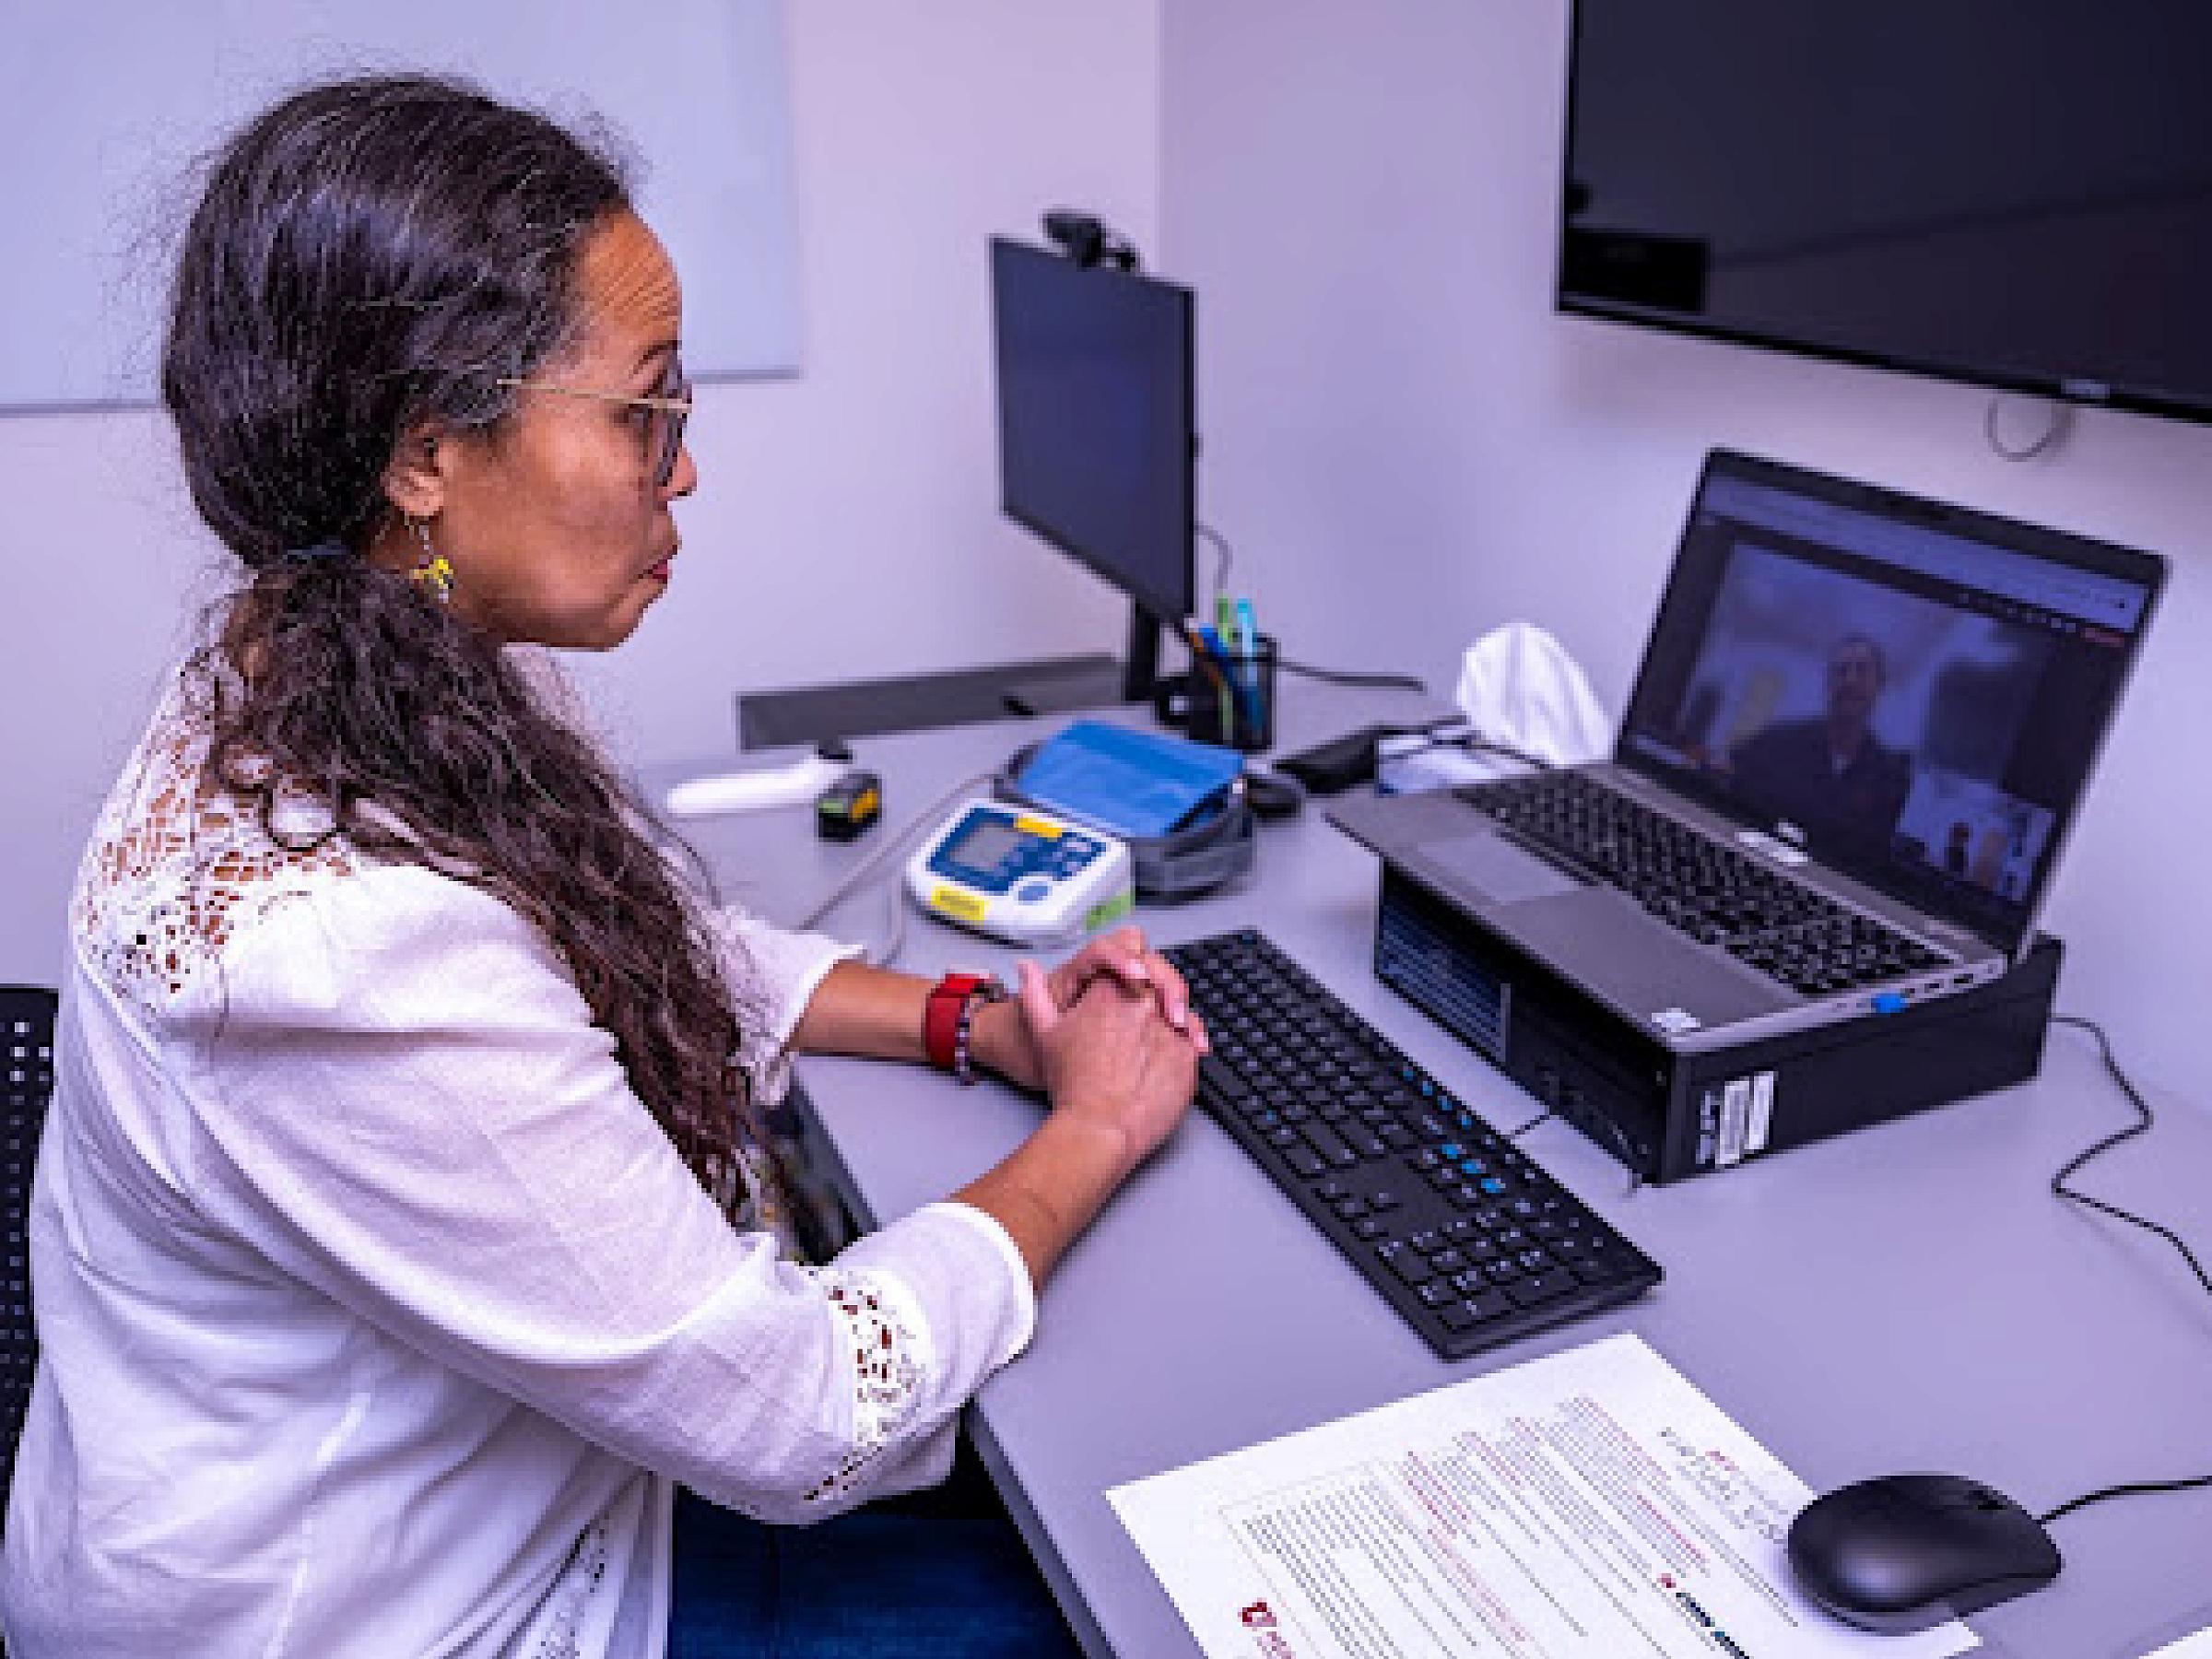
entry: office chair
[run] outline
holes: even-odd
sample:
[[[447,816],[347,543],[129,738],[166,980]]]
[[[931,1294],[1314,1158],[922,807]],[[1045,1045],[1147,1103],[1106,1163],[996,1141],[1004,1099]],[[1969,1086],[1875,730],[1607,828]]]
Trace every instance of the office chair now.
[[[53,1085],[53,1048],[57,997],[53,990],[0,985],[0,1527],[5,1525],[6,1501],[30,1394],[37,1352],[29,1276],[27,1226],[31,1183],[43,1117]]]

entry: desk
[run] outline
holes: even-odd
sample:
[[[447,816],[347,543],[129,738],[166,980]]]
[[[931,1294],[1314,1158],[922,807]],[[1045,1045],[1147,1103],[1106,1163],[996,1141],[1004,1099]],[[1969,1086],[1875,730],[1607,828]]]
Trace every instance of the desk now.
[[[1194,1654],[1196,1648],[1101,1494],[1123,1482],[1618,1331],[1636,1331],[1818,1491],[1872,1475],[1929,1468],[1987,1479],[2036,1512],[2100,1486],[2212,1471],[2212,1304],[2166,1245],[2052,1197],[2049,1178],[2077,1149],[2133,1118],[2084,1032],[2057,1029],[2040,1081],[1668,1188],[1630,1193],[1622,1168],[1563,1124],[1535,1129],[1525,1148],[1663,1265],[1667,1281],[1640,1302],[1454,1365],[1438,1360],[1210,1120],[1195,1114],[1073,1249],[1043,1295],[1034,1346],[981,1393],[971,1423],[984,1458],[1089,1653],[1147,1659]],[[1258,873],[1236,890],[1137,916],[1161,943],[1255,923],[1447,1086],[1504,1127],[1530,1116],[1532,1100],[1371,975],[1375,862],[1312,813],[1263,829]],[[2068,1565],[2051,1589],[1975,1617],[1989,1653],[2018,1659],[2135,1659],[2194,1612],[2212,1624],[2212,1491],[2124,1500],[2078,1512],[2053,1527]],[[1009,1151],[1035,1123],[1036,1104],[1003,1088],[959,1089],[920,1069],[808,1059],[802,1079],[863,1218],[880,1222],[942,1196]],[[959,777],[992,769],[1037,728],[1006,724],[863,741],[859,757],[887,781],[887,825],[851,848],[818,842],[803,809],[700,821],[691,836],[733,896],[789,923]],[[2172,1225],[2211,1255],[2212,1117],[2193,1102],[2158,1098],[2156,1132],[2090,1167],[2088,1189]],[[1287,747],[1372,721],[1430,712],[1410,695],[1288,686],[1278,712]],[[1009,953],[914,916],[900,962],[920,973],[977,963],[1009,971]],[[828,920],[845,937],[883,936],[885,889],[872,886]]]

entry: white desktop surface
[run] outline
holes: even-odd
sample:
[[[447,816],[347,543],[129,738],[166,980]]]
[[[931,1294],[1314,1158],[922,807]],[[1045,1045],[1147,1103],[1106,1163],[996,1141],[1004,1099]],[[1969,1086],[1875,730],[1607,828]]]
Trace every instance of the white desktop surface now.
[[[2075,1152],[2133,1118],[2084,1032],[2057,1028],[2038,1081],[1668,1187],[1631,1191],[1623,1168],[1565,1124],[1545,1124],[1523,1143],[1531,1155],[1661,1264],[1666,1282],[1638,1302],[1454,1364],[1440,1360],[1216,1125],[1198,1112],[1125,1188],[1049,1281],[1032,1348],[983,1388],[971,1419],[977,1441],[1087,1648],[1140,1659],[1197,1652],[1102,1494],[1112,1486],[1616,1331],[1636,1331],[1818,1491],[1874,1475],[1926,1470],[1972,1475],[2039,1512],[2092,1488],[2212,1471],[2212,1302],[2165,1244],[2052,1196],[2050,1177]],[[1262,830],[1258,870],[1233,888],[1188,904],[1140,907],[1135,919],[1160,943],[1255,924],[1499,1127],[1524,1123],[1535,1101],[1372,976],[1376,862],[1309,810]],[[1971,1618],[1988,1653],[2025,1659],[2135,1659],[2203,1599],[2212,1577],[2212,1490],[2100,1503],[2053,1524],[2066,1567],[2051,1588]],[[942,1196],[1011,1150],[1036,1120],[1039,1104],[995,1084],[963,1089],[921,1068],[810,1058],[800,1077],[864,1214],[879,1222]],[[959,728],[856,742],[858,760],[885,778],[886,821],[850,847],[819,841],[805,807],[695,821],[683,827],[724,888],[771,920],[791,924],[960,776],[993,768],[1050,722]],[[2194,1103],[2155,1097],[2159,1125],[2078,1178],[2090,1192],[2167,1222],[2211,1254],[2212,1118]],[[1408,695],[1286,685],[1279,727],[1288,748],[1380,718],[1434,712]],[[897,965],[931,976],[951,966],[1010,967],[1012,952],[914,914]],[[830,916],[828,931],[871,941],[885,932],[885,885],[877,882]]]

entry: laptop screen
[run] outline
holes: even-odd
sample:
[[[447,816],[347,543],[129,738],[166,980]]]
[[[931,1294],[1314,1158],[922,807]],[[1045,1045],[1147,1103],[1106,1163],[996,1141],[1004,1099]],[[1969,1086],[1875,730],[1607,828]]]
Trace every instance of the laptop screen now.
[[[1843,872],[2014,950],[2031,924],[2165,574],[2158,557],[1718,451],[1709,458],[1624,724],[1617,759],[1801,846]]]

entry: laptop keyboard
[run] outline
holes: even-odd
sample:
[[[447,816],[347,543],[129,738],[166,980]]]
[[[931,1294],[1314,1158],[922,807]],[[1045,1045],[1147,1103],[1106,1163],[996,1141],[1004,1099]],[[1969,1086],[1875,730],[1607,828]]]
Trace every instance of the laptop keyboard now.
[[[1286,1194],[1441,1356],[1455,1359],[1630,1299],[1660,1281],[1661,1270],[1257,932],[1246,930],[1170,947],[1164,952],[1185,975],[1214,1045],[1200,1065],[1199,1100]]]
[[[1575,771],[1565,770],[1465,786],[1456,793],[1535,850],[1567,860],[1588,876],[1626,892],[1659,919],[1703,943],[1719,946],[1739,959],[1805,995],[1830,994],[1939,966],[1945,959],[1902,933],[1838,903],[1737,851]]]

